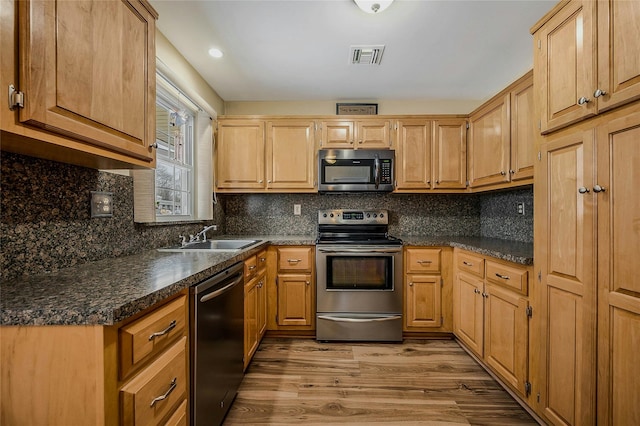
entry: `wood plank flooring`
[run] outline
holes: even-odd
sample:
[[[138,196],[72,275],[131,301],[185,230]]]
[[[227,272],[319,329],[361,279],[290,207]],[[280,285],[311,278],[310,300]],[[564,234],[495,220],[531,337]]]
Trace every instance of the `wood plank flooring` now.
[[[244,425],[269,425],[286,424],[323,425],[335,423],[405,425],[533,425],[538,424],[453,340],[406,341],[401,344],[373,343],[322,343],[309,339],[287,339],[265,338],[261,344],[244,378],[237,397],[226,418],[223,426]]]

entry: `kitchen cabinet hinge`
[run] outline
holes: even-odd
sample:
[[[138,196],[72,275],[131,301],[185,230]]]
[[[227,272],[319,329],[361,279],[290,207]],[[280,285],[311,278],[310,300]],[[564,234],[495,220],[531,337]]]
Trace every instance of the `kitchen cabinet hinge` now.
[[[532,306],[527,306],[526,310],[526,314],[528,318],[532,318],[533,311]]]
[[[538,120],[538,129],[541,130],[541,120]]]
[[[538,281],[541,282],[541,277],[542,279],[541,275],[541,271],[539,271],[538,274]]]
[[[465,186],[468,187],[470,186],[470,181],[468,180],[466,181],[465,182]]]
[[[441,288],[443,285],[443,277],[442,279],[441,277],[440,282]]]
[[[541,159],[542,155],[541,157],[541,153],[539,150],[538,155],[538,161],[541,161],[542,157]]]
[[[13,111],[17,108],[24,108],[24,96],[23,92],[18,91],[13,84],[10,84],[8,88],[8,95],[9,109]]]
[[[528,381],[526,381],[524,385],[525,391],[525,396],[529,396],[531,393],[531,388],[532,386],[530,382]]]
[[[537,43],[538,49],[541,49],[541,40],[539,39],[538,38]]]
[[[469,129],[470,127],[470,125],[468,121],[465,121],[465,125],[466,129]]]

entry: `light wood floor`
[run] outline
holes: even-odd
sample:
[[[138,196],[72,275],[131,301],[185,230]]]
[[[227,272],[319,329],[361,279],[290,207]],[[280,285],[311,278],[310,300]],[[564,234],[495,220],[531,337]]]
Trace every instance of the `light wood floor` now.
[[[293,424],[316,425],[335,423],[387,424],[466,425],[523,425],[537,423],[453,340],[408,341],[401,344],[371,343],[320,343],[310,339],[285,339],[265,338],[261,344],[246,374],[235,401],[223,425]]]

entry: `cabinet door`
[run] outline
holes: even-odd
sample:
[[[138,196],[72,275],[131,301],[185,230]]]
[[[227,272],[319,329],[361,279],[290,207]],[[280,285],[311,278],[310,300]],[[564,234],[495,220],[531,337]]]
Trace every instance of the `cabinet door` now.
[[[235,120],[231,121],[220,121],[218,131],[216,170],[217,177],[216,179],[217,187],[221,189],[264,189],[264,150],[265,146],[264,137],[264,122],[256,120]]]
[[[313,293],[311,275],[309,274],[292,275],[286,274],[279,274],[277,278],[278,288],[278,325],[283,326],[310,326],[312,323],[312,318],[314,314],[312,310],[312,297]]]
[[[513,88],[510,94],[511,131],[510,174],[511,181],[516,181],[524,179],[531,179],[533,176],[535,137],[537,132],[535,116],[534,102],[533,79],[529,78]]]
[[[508,94],[488,104],[470,117],[469,156],[469,183],[471,187],[477,187],[509,181],[509,161],[510,131],[509,112],[510,98]]]
[[[315,156],[316,152],[314,132],[315,122],[306,120],[288,120],[284,121],[271,121],[267,123],[266,169],[267,175],[267,189],[291,189],[295,190],[304,189],[313,190],[315,179]]]
[[[432,141],[432,122],[428,120],[401,120],[397,122],[398,128],[395,145],[396,151],[396,179],[397,179],[396,190],[403,190],[431,189]]]
[[[365,120],[357,122],[357,128],[356,132],[357,136],[357,149],[364,148],[384,148],[388,149],[392,146],[391,135],[391,124],[389,120]]]
[[[94,1],[81,2],[71,1],[38,1],[18,2],[20,82],[19,89],[25,93],[25,103],[19,114],[20,121],[59,134],[68,136],[148,162],[150,167],[154,165],[155,153],[150,147],[155,138],[155,16],[139,1]]]
[[[255,278],[245,285],[244,298],[244,368],[246,369],[258,345],[258,278]]]
[[[485,361],[490,367],[523,396],[525,396],[525,383],[528,377],[527,365],[528,357],[528,318],[526,312],[528,301],[521,296],[492,284],[487,283],[485,289],[484,352]]]
[[[467,141],[466,120],[438,120],[434,122],[434,158],[433,165],[435,182],[433,186],[436,189],[466,189],[467,149]]]
[[[453,297],[454,307],[454,334],[473,351],[481,357],[483,354],[483,282],[482,280],[462,272],[458,272],[454,285],[454,293]]]
[[[535,186],[535,200],[541,213],[536,218],[537,238],[535,249],[536,268],[539,268],[541,281],[539,325],[540,332],[539,381],[541,412],[552,424],[585,425],[594,424],[595,414],[595,335],[594,228],[594,194],[589,187],[593,182],[593,131],[577,131],[567,136],[554,138],[542,147],[540,177]]]
[[[599,288],[598,307],[598,425],[638,424],[640,420],[640,395],[638,384],[640,373],[640,290],[640,264],[637,259],[640,246],[640,172],[640,112],[607,123],[597,130],[598,171],[595,183],[605,189],[596,194],[598,222],[598,284]]]
[[[541,129],[543,134],[596,114],[596,104],[593,100],[593,92],[596,81],[595,77],[597,71],[593,55],[595,43],[595,17],[596,1],[586,0],[572,0],[537,31],[534,38],[534,72],[540,97]],[[579,104],[579,98],[586,98],[589,102]]]
[[[602,96],[598,97],[597,104],[599,112],[640,98],[640,25],[640,1],[625,1],[603,0],[597,2],[598,14],[598,84],[597,88],[607,93]]]
[[[354,122],[346,120],[337,120],[335,121],[326,121],[321,123],[321,134],[320,147],[324,149],[339,148],[354,148],[355,137],[354,130],[355,132]]]
[[[442,316],[441,286],[442,280],[441,275],[433,276],[409,274],[406,278],[407,282],[405,299],[406,303],[406,320],[405,322],[407,327],[440,327],[443,321]]]

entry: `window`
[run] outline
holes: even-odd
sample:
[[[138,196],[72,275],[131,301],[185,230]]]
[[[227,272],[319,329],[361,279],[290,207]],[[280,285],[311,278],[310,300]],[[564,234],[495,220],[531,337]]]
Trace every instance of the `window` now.
[[[195,111],[190,109],[158,84],[156,107],[156,145],[155,199],[156,219],[169,216],[181,216],[183,220],[192,218],[193,208],[193,177],[194,173],[193,160],[194,132]]]
[[[162,74],[158,73],[156,91],[156,170],[133,170],[134,184],[134,221],[140,223],[171,222],[209,220],[213,217],[212,194],[212,121],[209,114],[205,112]]]

